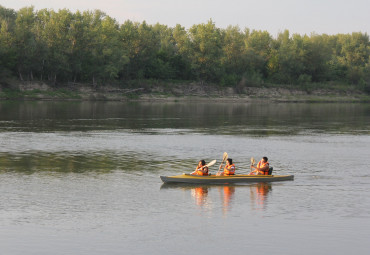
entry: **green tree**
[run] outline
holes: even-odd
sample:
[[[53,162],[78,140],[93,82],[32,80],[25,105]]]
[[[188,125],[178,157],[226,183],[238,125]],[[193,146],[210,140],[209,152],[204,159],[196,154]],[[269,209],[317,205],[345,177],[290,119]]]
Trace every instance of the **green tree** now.
[[[18,10],[17,17],[15,23],[15,45],[17,53],[17,71],[21,80],[23,80],[23,74],[27,75],[27,80],[33,80],[33,67],[35,58],[36,46],[36,42],[35,37],[32,31],[34,25],[35,19],[34,11],[33,7],[28,7]]]
[[[244,42],[245,38],[245,34],[241,31],[239,27],[235,26],[230,26],[222,31],[223,35],[223,40],[221,62],[222,66],[225,71],[225,75],[222,79],[222,83],[229,85],[236,85],[241,79],[244,73],[248,72],[248,70],[251,70],[251,65],[247,58],[246,49]]]
[[[173,28],[160,24],[150,25],[145,22],[140,23],[128,21],[121,25],[115,20],[99,10],[73,13],[67,9],[56,11],[44,9],[36,12],[33,7],[23,8],[16,12],[0,6],[0,79],[13,75],[22,80],[31,80],[35,78],[56,84],[61,83],[83,81],[98,85],[119,80],[136,79],[178,79],[197,80],[235,86],[242,80],[252,85],[261,83],[266,80],[270,82],[295,84],[299,86],[312,82],[345,82],[349,84],[358,84],[360,88],[367,88],[369,83],[369,69],[370,49],[369,36],[365,33],[359,33],[331,35],[302,35],[296,34],[290,35],[288,29],[278,35],[276,39],[272,38],[268,32],[245,29],[230,26],[225,29],[217,28],[211,19],[208,23],[194,25],[188,30],[178,24]]]
[[[201,24],[192,26],[189,30],[190,44],[190,51],[189,57],[191,60],[191,65],[192,71],[196,77],[203,81],[219,81],[223,74],[221,62],[222,50],[222,43],[221,30],[215,26],[211,19],[207,24]]]
[[[278,37],[272,44],[271,56],[268,62],[268,69],[270,78],[273,82],[295,84],[300,76],[300,75],[304,74],[304,66],[303,62],[304,54],[303,43],[303,39],[300,35],[296,34],[291,38],[288,30],[283,31],[285,32],[279,34]]]
[[[16,16],[16,12],[13,10],[4,8],[0,4],[0,80],[6,77],[10,77],[15,69],[17,61],[16,57],[17,52],[14,46],[14,31]]]
[[[195,78],[192,72],[191,67],[191,42],[188,33],[185,28],[178,24],[174,28],[172,34],[174,40],[175,54],[172,60],[172,63],[175,67],[176,73],[176,77],[184,80],[189,79],[193,79]]]
[[[43,63],[43,72],[47,75],[47,79],[55,84],[58,81],[68,81],[69,77],[71,77],[72,70],[69,62],[71,49],[70,48],[68,35],[72,18],[72,13],[65,9],[56,12],[44,9],[37,12],[38,25],[37,30],[40,35],[38,36],[41,44],[43,44],[47,49],[47,53]]]
[[[153,31],[153,35],[159,40],[159,46],[155,55],[150,60],[147,69],[146,76],[149,78],[164,79],[168,79],[175,78],[176,66],[172,66],[172,59],[175,54],[175,45],[174,40],[172,34],[172,29],[169,29],[167,26],[161,25],[157,23],[157,24],[152,27]]]
[[[342,45],[342,49],[339,57],[338,58],[340,63],[347,67],[347,76],[348,80],[352,83],[357,84],[361,81],[364,76],[364,71],[369,59],[370,47],[369,37],[367,34],[357,33],[352,33],[352,35],[341,36],[340,41]]]
[[[246,53],[249,64],[250,70],[246,70],[248,75],[253,75],[258,74],[262,75],[263,78],[267,77],[268,73],[268,62],[270,57],[271,51],[271,47],[272,39],[270,35],[267,31],[258,31],[254,30],[251,32],[247,31],[246,35],[245,40]]]
[[[145,78],[149,78],[152,73],[151,68],[152,65],[151,62],[155,57],[160,48],[160,40],[153,30],[152,26],[148,25],[145,21],[142,23],[134,23],[130,21],[126,21],[120,28],[122,45],[128,53],[129,60],[128,64],[125,68],[124,72],[130,78],[136,78],[140,79]]]
[[[121,70],[123,65],[128,61],[124,49],[120,46],[119,27],[118,23],[113,19],[107,16],[103,13],[99,11],[95,11],[92,17],[92,22],[89,33],[91,38],[89,48],[91,53],[90,57],[83,67],[87,70],[88,76],[92,78],[93,84],[95,85],[99,82],[111,81],[118,78],[118,75]]]

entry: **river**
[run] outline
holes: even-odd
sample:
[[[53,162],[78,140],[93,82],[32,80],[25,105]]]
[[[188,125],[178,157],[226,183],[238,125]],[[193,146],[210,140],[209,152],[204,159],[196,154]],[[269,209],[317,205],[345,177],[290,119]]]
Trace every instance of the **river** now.
[[[0,254],[97,254],[285,254],[368,254],[370,247],[368,240],[370,231],[370,104],[344,103],[280,103],[152,102],[0,102]],[[248,173],[250,158],[268,157],[275,174],[294,174],[294,181],[237,185],[163,185],[159,175],[174,175],[193,171],[199,159],[219,161],[209,169],[214,174],[222,158],[223,152],[227,152],[237,166],[237,173]]]

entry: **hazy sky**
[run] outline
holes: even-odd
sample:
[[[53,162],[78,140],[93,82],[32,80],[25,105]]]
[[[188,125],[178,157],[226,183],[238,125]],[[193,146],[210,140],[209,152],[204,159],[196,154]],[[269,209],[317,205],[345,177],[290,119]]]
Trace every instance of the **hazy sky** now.
[[[241,28],[247,28],[259,30],[267,30],[273,37],[287,28],[291,33],[308,34],[314,32],[320,34],[325,33],[330,34],[360,32],[370,33],[370,0],[226,0],[184,0],[180,1],[172,0],[0,0],[0,5],[17,10],[23,7],[33,5],[36,10],[45,8],[57,10],[66,8],[74,12],[78,10],[91,10],[98,9],[104,12],[121,23],[128,19],[141,22],[145,20],[149,24],[161,23],[172,27],[179,24],[188,28],[195,24],[206,23],[210,18],[214,21],[217,27],[225,28],[229,25],[237,25]]]

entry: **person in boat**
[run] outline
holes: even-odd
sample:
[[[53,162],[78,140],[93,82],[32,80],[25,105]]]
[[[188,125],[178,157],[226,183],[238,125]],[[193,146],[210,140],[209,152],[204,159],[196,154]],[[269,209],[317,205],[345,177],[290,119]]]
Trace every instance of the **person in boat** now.
[[[231,158],[228,158],[226,162],[226,165],[223,171],[219,174],[217,175],[222,176],[227,176],[234,175],[235,173],[235,164],[233,164],[233,162]]]
[[[196,175],[207,176],[208,174],[209,169],[208,168],[206,165],[206,164],[205,160],[200,160],[194,172],[190,173],[193,175]]]
[[[252,165],[251,166],[251,170],[253,169],[255,169],[248,174],[250,175],[268,175],[269,171],[269,164],[268,159],[267,157],[263,157],[258,163],[256,167]]]

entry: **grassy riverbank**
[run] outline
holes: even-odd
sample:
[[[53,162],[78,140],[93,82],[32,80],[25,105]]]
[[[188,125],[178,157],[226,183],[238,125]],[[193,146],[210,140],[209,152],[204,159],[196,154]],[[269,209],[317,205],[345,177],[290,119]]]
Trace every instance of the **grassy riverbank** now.
[[[199,100],[226,101],[232,100],[237,101],[268,100],[279,102],[370,102],[370,95],[364,91],[353,87],[325,84],[313,84],[298,88],[292,85],[284,85],[268,84],[249,86],[224,87],[213,84],[206,84],[194,82],[161,82],[149,80],[144,81],[142,80],[123,85],[116,85],[94,86],[86,84],[63,84],[56,86],[51,86],[44,83],[37,83],[12,81],[10,85],[0,86],[0,100],[79,100],[102,101],[125,101],[129,100],[162,101]]]

